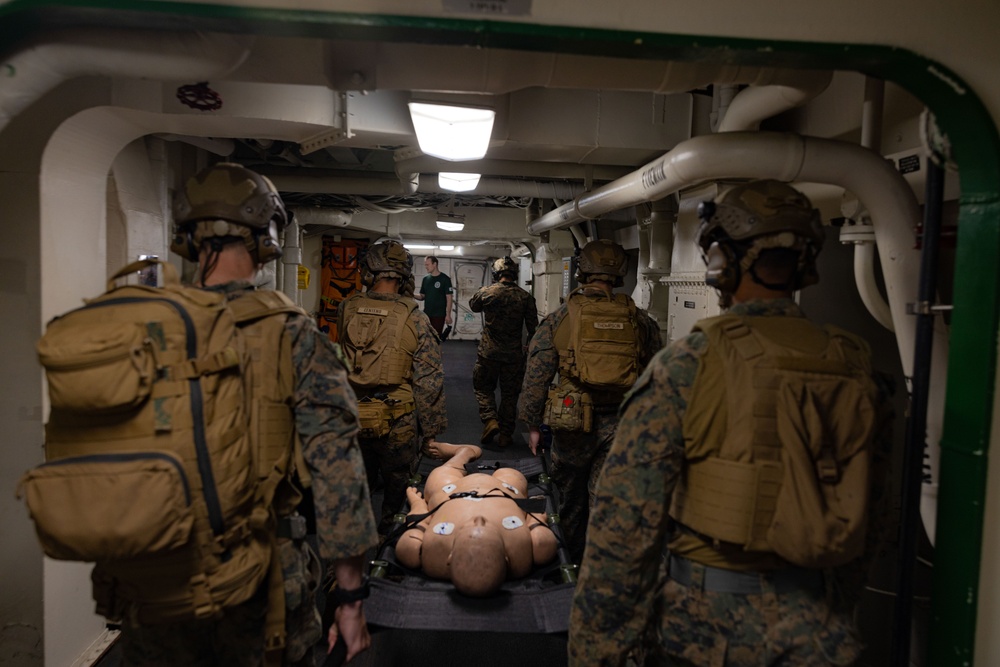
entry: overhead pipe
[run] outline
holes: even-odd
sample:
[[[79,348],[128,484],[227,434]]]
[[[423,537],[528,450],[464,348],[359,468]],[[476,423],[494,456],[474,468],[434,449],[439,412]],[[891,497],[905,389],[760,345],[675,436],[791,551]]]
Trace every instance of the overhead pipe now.
[[[796,79],[791,79],[786,75],[778,82],[768,81],[759,79],[755,84],[744,88],[732,98],[718,125],[718,133],[737,131],[756,130],[761,121],[802,105],[816,97],[830,86],[833,74],[829,71],[823,74],[812,72],[805,72]]]
[[[608,181],[623,177],[631,170],[626,167],[599,165],[587,165],[576,163],[546,162],[537,162],[513,160],[487,159],[454,162],[421,154],[396,160],[395,172],[402,176],[413,173],[434,174],[442,172],[477,173],[486,176],[517,176],[525,178],[564,179],[581,179],[590,178],[602,181]]]
[[[249,56],[254,37],[219,33],[143,31],[107,29],[90,29],[47,33],[45,42],[19,51],[3,62],[4,74],[0,88],[0,130],[35,101],[64,81],[83,76],[97,75],[183,82],[189,83],[224,78],[238,68]]]
[[[904,374],[910,378],[913,369],[914,325],[906,310],[907,304],[915,302],[919,254],[914,248],[914,227],[920,217],[918,204],[908,184],[894,168],[878,154],[852,143],[774,132],[731,132],[723,134],[700,136],[682,142],[666,154],[622,179],[606,184],[550,211],[529,225],[528,232],[534,235],[571,226],[580,220],[597,218],[608,212],[659,199],[684,187],[707,181],[734,178],[772,178],[786,182],[799,181],[838,185],[858,196],[871,214]],[[935,377],[943,378],[947,354],[934,355]],[[942,331],[936,333],[940,340],[935,349],[947,350],[947,335]]]
[[[841,232],[841,241],[845,242],[845,237],[855,245],[854,258],[854,271],[857,288],[863,303],[876,321],[889,330],[894,331],[888,306],[878,289],[875,276],[874,253],[872,246],[875,239],[874,234],[866,224],[860,224],[854,227],[842,227]],[[881,146],[881,130],[884,101],[884,81],[866,77],[861,127],[861,145],[878,153]],[[867,215],[861,213],[859,223],[863,223]]]
[[[451,191],[441,188],[436,175],[422,174],[413,180],[412,188],[401,185],[400,180],[381,176],[360,176],[351,174],[318,176],[298,175],[288,173],[274,174],[264,172],[279,191],[286,192],[335,194],[362,196],[392,196],[411,195],[417,192],[426,193],[455,194]],[[463,194],[542,198],[571,199],[583,193],[585,189],[581,184],[496,178],[482,179],[475,189]]]

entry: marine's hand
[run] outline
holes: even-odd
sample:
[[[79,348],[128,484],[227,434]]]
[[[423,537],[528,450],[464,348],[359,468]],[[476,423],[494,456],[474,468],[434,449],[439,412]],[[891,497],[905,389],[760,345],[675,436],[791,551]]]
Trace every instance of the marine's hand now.
[[[538,447],[541,440],[541,433],[538,427],[534,426],[529,426],[529,438],[528,445],[533,455],[538,455]]]
[[[346,646],[346,653],[345,662],[349,662],[356,656],[371,646],[371,639],[364,615],[361,600],[356,602],[340,605],[335,612],[335,620],[330,628],[328,636],[328,653],[331,652],[339,637],[343,640]]]

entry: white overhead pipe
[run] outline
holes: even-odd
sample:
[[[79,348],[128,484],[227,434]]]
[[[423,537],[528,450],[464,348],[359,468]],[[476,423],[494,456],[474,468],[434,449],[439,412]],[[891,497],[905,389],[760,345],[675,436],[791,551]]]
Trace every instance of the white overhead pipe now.
[[[288,192],[335,194],[362,196],[387,196],[410,195],[416,192],[429,193],[451,193],[439,186],[437,175],[426,174],[414,179],[414,189],[402,186],[398,179],[375,176],[315,176],[286,174],[278,175],[267,175],[279,191]],[[497,178],[483,178],[475,189],[462,194],[542,198],[547,199],[570,199],[583,193],[585,189],[583,185],[575,183],[531,181]]]
[[[914,227],[921,217],[915,195],[900,174],[881,156],[865,148],[846,142],[779,133],[734,132],[696,137],[682,142],[665,155],[623,178],[598,188],[545,214],[528,226],[528,232],[534,235],[571,226],[580,220],[597,218],[608,212],[659,199],[684,187],[707,181],[731,178],[772,178],[786,182],[799,181],[838,185],[855,194],[871,214],[904,373],[912,375],[915,323],[906,311],[907,304],[916,302],[920,256],[914,247]],[[940,336],[935,349],[947,350],[947,336]],[[947,355],[935,355],[935,366],[945,363]],[[935,377],[944,379],[943,369],[935,367]]]
[[[787,73],[783,73],[781,83],[774,83],[760,79],[753,85],[743,89],[734,97],[725,110],[718,127],[718,133],[757,129],[761,121],[802,105],[819,95],[829,86],[832,80],[833,73],[804,72],[796,79],[791,78]]]
[[[875,242],[875,237],[868,224],[867,215],[862,213],[857,221],[858,225],[841,228],[841,243],[846,241],[855,243],[854,261],[854,271],[857,288],[862,301],[872,316],[883,326],[891,331],[894,330],[888,305],[878,289],[875,275],[874,250],[870,245]],[[861,146],[880,153],[884,94],[884,82],[868,77],[865,83],[865,94],[862,112],[861,135]]]
[[[537,162],[514,160],[488,159],[465,161],[449,161],[420,154],[415,156],[397,159],[395,166],[396,173],[401,176],[413,173],[437,173],[441,172],[478,173],[487,176],[518,176],[523,178],[582,179],[588,178],[604,181],[610,181],[624,176],[629,172],[629,168],[625,167],[602,165],[586,165],[577,163]]]
[[[64,81],[83,76],[98,75],[184,82],[197,82],[225,77],[241,65],[249,55],[253,37],[217,33],[144,31],[105,29],[94,29],[47,33],[46,42],[20,50],[2,63],[4,75],[0,81],[0,131],[13,118],[46,93]]]

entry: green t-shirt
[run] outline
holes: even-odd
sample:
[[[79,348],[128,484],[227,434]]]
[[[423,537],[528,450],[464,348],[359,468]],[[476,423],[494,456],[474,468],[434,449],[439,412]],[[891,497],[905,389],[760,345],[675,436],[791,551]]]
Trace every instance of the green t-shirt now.
[[[424,276],[421,287],[421,293],[424,297],[424,312],[429,317],[443,317],[447,315],[446,311],[447,301],[446,296],[453,293],[450,277],[446,274],[441,273],[437,276],[430,274]]]

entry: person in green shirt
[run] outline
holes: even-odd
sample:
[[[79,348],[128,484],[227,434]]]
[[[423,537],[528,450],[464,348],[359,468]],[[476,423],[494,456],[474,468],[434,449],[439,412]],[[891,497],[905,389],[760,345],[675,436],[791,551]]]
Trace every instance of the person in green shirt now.
[[[414,299],[425,302],[424,311],[430,320],[432,326],[440,336],[446,325],[451,326],[453,322],[452,316],[453,294],[451,279],[447,274],[441,272],[438,267],[439,262],[436,257],[428,256],[423,262],[428,273],[424,276],[419,293],[413,295]]]

